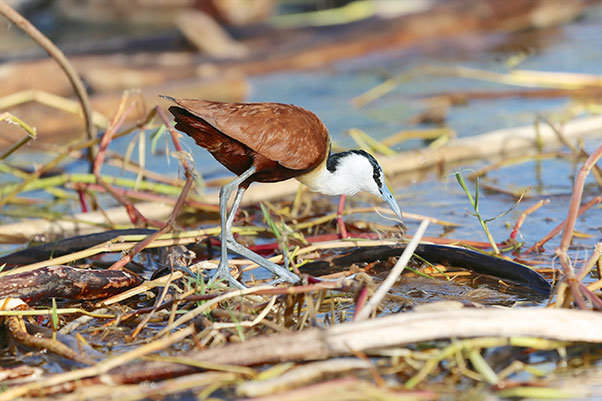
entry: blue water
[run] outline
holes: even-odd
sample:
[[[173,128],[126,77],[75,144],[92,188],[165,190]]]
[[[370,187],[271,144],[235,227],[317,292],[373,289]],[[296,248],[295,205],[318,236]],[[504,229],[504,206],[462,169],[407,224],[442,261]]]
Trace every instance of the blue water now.
[[[426,66],[462,66],[504,73],[507,69],[504,62],[515,53],[495,50],[457,51],[444,50],[432,52],[411,49],[398,52],[382,53],[340,62],[319,71],[285,72],[250,78],[251,90],[248,101],[273,101],[297,104],[315,112],[327,125],[336,145],[342,148],[356,147],[353,141],[346,133],[350,128],[360,128],[376,139],[382,139],[401,130],[432,128],[429,124],[414,125],[411,121],[415,115],[427,109],[428,105],[423,99],[426,95],[450,91],[489,90],[493,91],[513,89],[504,85],[474,80],[416,73],[413,78],[400,84],[392,91],[360,109],[352,105],[351,99],[379,84],[386,78],[411,71],[421,71]],[[535,161],[490,172],[486,181],[506,189],[533,187],[529,194],[533,198],[526,199],[512,212],[490,223],[496,239],[503,240],[508,235],[515,220],[524,209],[541,198],[551,197],[551,204],[533,214],[521,232],[527,243],[535,241],[565,217],[570,197],[575,167],[569,162],[562,160],[543,160],[539,167]],[[517,68],[535,70],[576,72],[602,75],[602,7],[591,8],[586,17],[547,35]],[[549,115],[564,110],[570,101],[566,98],[552,99],[509,98],[496,100],[475,100],[449,109],[446,125],[455,130],[461,138],[497,129],[535,123],[537,115]],[[404,211],[430,215],[462,223],[462,227],[453,232],[451,236],[472,239],[484,239],[476,220],[464,210],[468,205],[466,198],[453,177],[441,181],[431,172],[412,185],[392,181]],[[228,172],[188,137],[183,136],[183,145],[193,156],[198,169],[206,179],[227,176]],[[497,216],[512,205],[515,200],[507,195],[482,191],[481,210],[485,217]],[[585,247],[600,240],[600,207],[589,212],[577,228],[594,237],[577,241]],[[163,155],[151,155],[147,152],[145,164],[155,171],[175,177],[179,174],[177,161]],[[19,152],[10,161],[26,164],[33,160],[42,163],[49,158],[43,154]],[[125,137],[114,141],[110,148],[123,154],[131,138]],[[423,146],[422,141],[414,140],[398,145],[394,149],[401,151]],[[66,167],[69,172],[84,172],[87,167],[83,162],[75,162]],[[599,193],[590,177],[584,201]],[[105,166],[102,173],[121,176],[121,169]],[[465,175],[487,163],[482,162],[463,167]],[[372,203],[368,198],[350,201],[352,205],[364,206]],[[433,225],[429,230],[430,235],[442,234],[442,228]],[[64,210],[77,211],[78,204],[58,206]],[[50,200],[50,195],[39,191],[30,195]],[[600,140],[593,140],[587,144],[590,150],[598,146]],[[387,223],[375,215],[361,217]],[[502,42],[504,38],[495,36],[489,40]],[[139,161],[136,149],[131,159]],[[161,140],[158,147],[162,152],[165,143]],[[2,222],[10,222],[10,218],[2,217]],[[415,223],[408,223],[410,233]],[[124,176],[135,177],[125,171]]]

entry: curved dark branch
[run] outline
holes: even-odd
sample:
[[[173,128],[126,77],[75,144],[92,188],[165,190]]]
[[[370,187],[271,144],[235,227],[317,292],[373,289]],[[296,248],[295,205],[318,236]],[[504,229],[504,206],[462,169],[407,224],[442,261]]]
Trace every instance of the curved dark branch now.
[[[4,16],[11,22],[23,30],[26,34],[46,51],[58,64],[67,76],[77,95],[81,104],[86,124],[87,139],[91,139],[95,138],[95,129],[92,118],[92,109],[83,83],[77,72],[61,50],[53,43],[41,32],[25,18],[3,1],[0,0],[0,13]]]

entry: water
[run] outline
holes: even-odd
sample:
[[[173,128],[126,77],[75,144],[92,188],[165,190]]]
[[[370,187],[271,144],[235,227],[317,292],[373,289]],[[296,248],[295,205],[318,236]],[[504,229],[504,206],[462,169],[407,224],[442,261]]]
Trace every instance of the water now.
[[[498,50],[453,52],[448,50],[435,54],[414,50],[384,53],[341,62],[320,71],[285,72],[250,78],[252,90],[248,101],[274,101],[297,104],[315,112],[329,128],[335,144],[343,148],[355,147],[353,140],[345,131],[358,127],[378,140],[402,130],[432,128],[429,124],[412,125],[411,118],[428,107],[423,96],[448,91],[485,90],[508,90],[508,86],[466,79],[418,74],[389,93],[364,107],[358,108],[351,104],[351,99],[383,81],[387,77],[422,69],[431,65],[447,67],[461,66],[503,72],[507,70],[503,62],[515,53]],[[550,198],[550,204],[531,215],[520,232],[520,238],[529,246],[566,217],[575,170],[579,167],[566,160],[551,159],[512,166],[491,172],[483,181],[510,190],[532,187],[527,198],[512,211],[490,223],[495,238],[499,241],[506,239],[520,213],[539,199]],[[543,40],[520,65],[521,69],[576,72],[602,75],[602,53],[598,50],[602,38],[602,6],[594,8],[581,20],[555,31]],[[447,236],[462,239],[485,239],[476,220],[469,214],[466,196],[451,175],[440,177],[428,172],[420,181],[408,186],[406,180],[393,179],[392,183],[404,211],[425,214],[463,224]],[[446,125],[455,130],[460,137],[470,136],[496,129],[534,123],[537,114],[549,115],[563,110],[570,102],[567,98],[551,99],[508,98],[495,100],[474,100],[465,105],[449,109]],[[207,153],[186,136],[182,138],[184,147],[192,153],[197,167],[207,179],[230,174]],[[576,239],[575,244],[581,255],[600,239],[600,210],[599,206],[579,220],[577,229],[591,237]],[[488,218],[497,216],[512,206],[514,199],[508,195],[481,190],[481,213]],[[177,162],[164,154],[152,155],[147,151],[146,165],[163,174],[176,177],[178,173]],[[42,153],[19,151],[10,161],[29,163],[32,159],[42,163],[49,158]],[[86,172],[86,163],[76,161],[64,167],[68,173]],[[102,173],[133,178],[133,174],[105,165]],[[397,145],[394,149],[401,151],[423,146],[422,141],[414,140]],[[114,140],[111,149],[123,153],[131,137]],[[589,177],[584,201],[601,192]],[[56,206],[59,211],[78,211],[78,203],[69,202]],[[466,175],[487,163],[482,162],[457,168]],[[351,205],[363,206],[372,204],[372,198],[351,199]],[[427,235],[435,236],[444,234],[442,228],[432,224]],[[41,190],[28,195],[49,201],[52,197]],[[15,245],[0,245],[0,252],[5,253],[14,249]],[[593,140],[586,145],[590,151],[599,145],[599,140]],[[387,224],[374,214],[365,218]],[[559,244],[556,239],[546,248],[552,250]],[[415,228],[415,222],[408,221],[409,232]],[[115,203],[107,197],[103,197],[109,207]],[[136,149],[131,159],[139,161]],[[2,221],[8,223],[12,218],[2,216]],[[162,151],[164,144],[160,140],[158,148]]]

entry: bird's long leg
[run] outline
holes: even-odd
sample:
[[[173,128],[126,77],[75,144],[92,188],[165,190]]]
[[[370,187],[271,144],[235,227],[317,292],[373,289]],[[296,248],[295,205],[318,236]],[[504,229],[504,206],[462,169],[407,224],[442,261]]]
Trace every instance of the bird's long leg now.
[[[287,281],[291,283],[295,283],[299,282],[299,277],[290,271],[262,257],[251,250],[239,244],[234,238],[232,234],[232,225],[242,197],[245,192],[245,188],[238,188],[234,201],[226,222],[226,226],[224,230],[226,234],[226,244],[231,251],[267,269],[279,277],[282,281]],[[222,251],[222,258],[223,256],[223,249]]]
[[[345,205],[346,199],[346,195],[342,194],[344,195],[340,195],[338,207],[337,212],[337,225],[339,229],[339,234],[342,239],[345,239],[349,237],[343,218],[344,207]]]
[[[231,285],[241,288],[245,287],[232,277],[229,271],[227,250],[228,249],[241,256],[246,258],[270,271],[281,279],[288,282],[295,283],[299,281],[299,277],[288,270],[274,263],[269,261],[252,251],[236,242],[232,233],[232,226],[241,201],[246,189],[239,185],[256,171],[254,165],[251,168],[229,183],[223,186],[220,191],[221,243],[221,257],[219,266],[214,278],[225,278]],[[227,203],[234,189],[238,189],[230,212],[227,211]]]
[[[228,201],[233,191],[238,188],[237,199],[239,194],[241,199],[244,189],[241,193],[239,185],[256,171],[255,166],[251,166],[248,170],[243,173],[221,188],[219,196],[220,202],[220,213],[221,231],[220,235],[221,245],[221,256],[217,271],[212,279],[215,280],[221,278],[225,279],[232,285],[241,288],[245,287],[232,277],[229,270],[227,250],[228,237],[232,237],[230,229],[240,202],[239,198],[237,203],[236,198],[230,214],[228,214]]]
[[[245,190],[244,188],[239,188],[235,197],[232,208],[226,222],[226,226],[225,230],[226,236],[226,243],[228,248],[235,253],[254,262],[270,271],[284,281],[295,283],[299,281],[299,277],[295,274],[284,268],[264,258],[235,241],[231,231],[233,222],[240,203]]]

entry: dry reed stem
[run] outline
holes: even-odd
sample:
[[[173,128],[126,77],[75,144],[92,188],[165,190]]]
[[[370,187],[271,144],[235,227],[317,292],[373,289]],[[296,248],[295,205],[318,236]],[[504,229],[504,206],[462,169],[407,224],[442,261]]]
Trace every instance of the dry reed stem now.
[[[314,328],[290,334],[278,334],[253,338],[242,344],[234,344],[198,352],[190,356],[196,359],[220,363],[243,365],[299,360],[314,360],[351,354],[350,349],[362,352],[445,338],[496,337],[534,337],[565,341],[602,342],[602,315],[596,312],[548,308],[526,308],[504,309],[491,308],[479,309],[462,308],[464,309],[430,312],[412,312],[386,316],[359,322],[344,323],[325,328]]]
[[[423,220],[411,241],[407,245],[401,256],[396,263],[385,280],[380,285],[374,294],[365,306],[355,316],[354,321],[359,321],[366,320],[376,309],[378,305],[395,283],[403,271],[413,254],[429,224],[429,220]]]
[[[413,69],[391,78],[355,97],[351,101],[354,106],[362,107],[392,91],[401,83],[410,79],[417,75],[439,75],[460,77],[493,82],[510,85],[530,87],[558,88],[560,89],[575,90],[602,86],[602,79],[597,75],[589,74],[567,73],[520,70],[514,70],[506,74],[458,66],[447,67],[443,66],[423,66],[419,70]]]
[[[41,104],[71,114],[79,115],[82,114],[80,103],[71,99],[41,90],[35,89],[31,89],[10,94],[0,98],[0,109],[4,109],[17,106],[23,104],[33,102]],[[105,129],[110,124],[106,116],[97,111],[92,111],[92,117],[93,123],[97,128]]]
[[[26,123],[17,117],[7,112],[2,112],[4,113],[0,113],[0,120],[10,124],[13,124],[21,128],[27,135],[1,154],[0,155],[0,162],[1,162],[30,141],[31,139],[35,139],[37,135],[35,129],[31,127]]]
[[[236,388],[237,395],[248,397],[257,397],[287,390],[307,384],[320,379],[327,375],[337,374],[359,370],[369,369],[371,366],[371,362],[353,358],[341,358],[339,359],[315,362],[295,367],[276,377],[265,380],[248,381],[241,384]]]
[[[119,252],[127,251],[135,247],[141,241],[148,237],[144,235],[137,235],[135,236],[119,236],[112,240],[74,253],[24,266],[3,272],[0,272],[0,277],[8,275],[32,271],[43,267],[60,264],[64,264],[81,259],[102,253]],[[176,245],[184,245],[197,242],[209,235],[214,235],[220,232],[218,228],[206,230],[197,230],[188,232],[165,234],[145,247],[152,248],[166,247]],[[134,241],[132,242],[122,242],[124,241]]]
[[[588,260],[584,262],[582,266],[576,274],[577,281],[582,281],[593,268],[602,257],[602,243],[597,243],[595,246],[593,251]]]
[[[447,127],[438,128],[419,130],[407,130],[401,131],[390,136],[386,138],[381,141],[382,144],[388,147],[399,144],[405,141],[413,139],[421,139],[425,140],[430,139],[437,139],[443,137],[451,137],[455,136],[455,131]]]
[[[46,164],[36,169],[33,173],[28,175],[23,181],[11,189],[9,193],[0,198],[0,208],[11,200],[25,188],[40,177],[45,172],[50,170],[56,166],[72,152],[92,147],[100,142],[100,138],[94,138],[86,141],[82,141],[65,147],[60,154]],[[134,129],[128,129],[116,135],[117,138],[128,134]],[[0,226],[0,236],[6,231],[6,226]],[[154,115],[149,114],[146,119],[142,124],[146,124]],[[17,227],[12,227],[13,230],[22,230],[22,225],[17,223]],[[46,233],[53,230],[40,230]],[[10,233],[10,227],[8,232]]]
[[[117,200],[120,204],[124,206],[130,217],[130,221],[137,227],[146,227],[150,225],[159,226],[160,223],[149,221],[127,198],[123,196],[104,180],[100,174],[100,171],[104,160],[107,147],[116,133],[118,128],[123,124],[127,115],[132,109],[135,104],[130,104],[127,110],[124,110],[128,97],[127,94],[121,98],[118,109],[112,120],[110,125],[101,138],[100,146],[93,164],[93,173],[96,179],[96,183],[100,185]],[[138,180],[135,182],[138,184]]]
[[[134,256],[160,236],[172,230],[175,226],[176,218],[180,211],[191,189],[194,182],[194,174],[190,165],[185,159],[181,159],[186,177],[186,181],[169,217],[166,223],[156,232],[150,235],[133,248],[128,254],[112,265],[109,269],[120,269],[132,260]],[[156,106],[155,111],[168,129],[171,135],[172,141],[177,152],[182,152],[182,148],[179,139],[179,135],[171,125],[168,120],[162,108]]]
[[[174,277],[175,271],[173,270],[173,266],[170,266],[170,271],[160,295],[156,300],[151,311],[145,314],[136,327],[130,335],[126,336],[126,341],[130,342],[134,341],[143,328],[145,328],[147,324],[163,302],[167,294],[170,284],[177,278]]]
[[[215,322],[211,327],[217,330],[225,328],[248,327],[253,327],[262,322],[264,319],[272,309],[274,305],[276,300],[276,296],[272,296],[270,300],[263,310],[251,321],[242,321],[234,323],[223,323]]]
[[[115,316],[111,314],[94,312],[88,312],[87,310],[80,308],[57,308],[55,309],[42,309],[20,310],[0,310],[0,317],[5,316],[41,316],[50,315],[54,313],[58,315],[65,314],[80,314],[85,315],[91,317],[102,319],[110,318],[114,318]]]
[[[152,180],[158,182],[176,187],[182,187],[186,181],[179,178],[173,178],[153,171],[143,167],[130,160],[126,161],[124,157],[117,153],[109,150],[107,154],[109,158],[106,163],[106,164],[114,166],[126,171],[129,171],[135,174]]]
[[[468,174],[467,178],[471,180],[481,177],[492,171],[497,170],[504,167],[521,164],[532,161],[541,160],[552,159],[572,156],[568,153],[554,152],[548,152],[544,153],[539,153],[506,158],[502,160],[492,163],[469,174]]]
[[[248,289],[230,291],[213,299],[208,301],[183,315],[175,321],[158,332],[153,338],[159,338],[177,327],[190,321],[207,310],[225,300],[237,297],[254,294],[266,290],[276,288],[272,286],[256,286]]]

